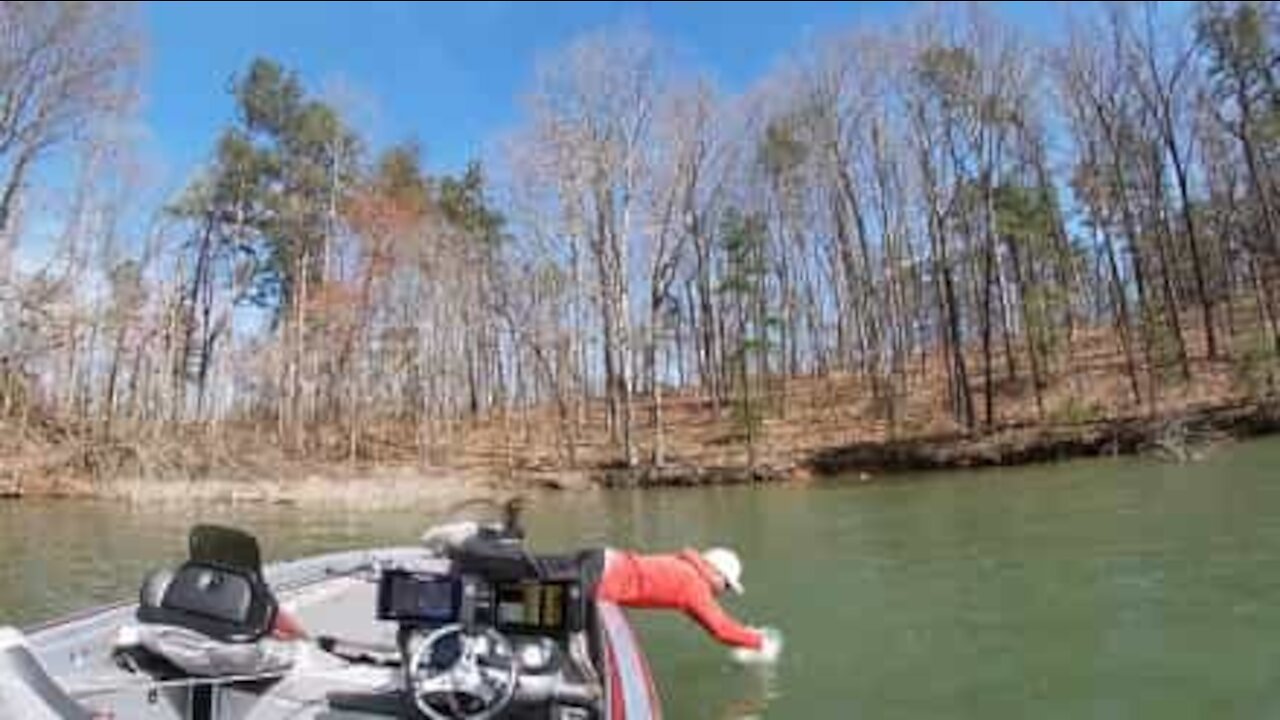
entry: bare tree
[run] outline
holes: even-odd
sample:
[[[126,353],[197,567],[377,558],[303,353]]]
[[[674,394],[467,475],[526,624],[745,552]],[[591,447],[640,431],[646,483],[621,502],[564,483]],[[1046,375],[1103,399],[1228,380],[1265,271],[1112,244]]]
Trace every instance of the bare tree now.
[[[131,8],[119,4],[100,2],[15,2],[0,5],[0,36],[5,39],[0,51],[0,237],[6,235],[22,186],[37,161],[56,145],[82,135],[89,124],[112,116],[128,106],[134,95],[134,78],[138,49]]]
[[[1189,247],[1196,294],[1201,309],[1209,359],[1217,359],[1219,352],[1215,326],[1214,297],[1208,285],[1206,262],[1194,216],[1190,191],[1188,162],[1193,151],[1188,144],[1194,139],[1189,130],[1189,110],[1195,82],[1193,56],[1195,48],[1181,28],[1167,25],[1158,28],[1160,19],[1157,3],[1147,2],[1142,5],[1141,29],[1130,27],[1130,16],[1119,11],[1113,14],[1116,23],[1131,36],[1126,44],[1130,50],[1127,69],[1134,79],[1133,85],[1154,126],[1172,169],[1178,192],[1178,211]],[[1163,177],[1157,177],[1152,184],[1163,185]]]
[[[594,264],[597,308],[601,316],[604,341],[604,372],[611,427],[620,430],[624,463],[635,464],[631,319],[631,246],[638,224],[640,193],[648,168],[645,153],[650,143],[654,107],[658,92],[657,57],[651,38],[637,31],[599,32],[582,38],[543,65],[531,103],[542,141],[563,149],[558,155],[565,163],[560,183],[562,208],[581,210],[587,245]]]
[[[656,467],[666,463],[662,408],[662,384],[669,382],[662,370],[662,356],[670,329],[668,319],[678,311],[679,301],[672,293],[688,245],[709,232],[719,189],[712,165],[719,152],[714,124],[718,119],[715,95],[706,80],[698,80],[687,87],[673,90],[665,96],[656,132],[657,146],[654,170],[651,174],[650,206],[648,210],[652,231],[647,234],[649,291],[646,347],[653,431],[652,462]]]

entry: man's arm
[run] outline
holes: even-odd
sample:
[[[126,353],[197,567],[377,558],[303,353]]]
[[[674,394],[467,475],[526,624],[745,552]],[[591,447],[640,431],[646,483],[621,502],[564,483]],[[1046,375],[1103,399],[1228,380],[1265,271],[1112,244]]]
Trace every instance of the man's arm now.
[[[763,645],[763,638],[761,634],[742,625],[730,616],[715,600],[711,594],[707,593],[697,593],[690,601],[686,609],[690,616],[718,640],[725,644],[755,650],[761,649]]]

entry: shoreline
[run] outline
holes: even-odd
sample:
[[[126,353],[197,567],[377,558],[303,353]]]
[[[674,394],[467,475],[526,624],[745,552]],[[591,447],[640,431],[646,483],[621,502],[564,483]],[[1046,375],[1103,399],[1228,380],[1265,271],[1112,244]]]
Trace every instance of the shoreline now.
[[[342,469],[341,465],[303,472],[296,468],[278,474],[270,481],[219,478],[147,479],[125,478],[97,483],[79,480],[26,484],[13,480],[0,480],[0,500],[43,499],[94,499],[136,504],[156,504],[202,502],[240,504],[331,505],[372,509],[414,503],[436,508],[475,498],[489,498],[523,492],[589,492],[601,489],[641,489],[763,484],[798,484],[819,479],[864,483],[891,482],[910,474],[988,467],[1043,464],[1079,458],[1147,454],[1177,462],[1197,459],[1205,446],[1280,432],[1280,403],[1239,402],[1188,408],[1158,417],[1132,416],[1071,424],[1007,426],[988,433],[969,435],[954,433],[879,442],[859,442],[822,448],[788,457],[783,451],[757,466],[671,464],[663,466],[601,467],[517,471],[510,479],[482,473],[475,469],[434,468],[427,470],[405,466]]]
[[[610,469],[600,472],[598,481],[603,487],[618,488],[672,487],[794,482],[843,479],[848,482],[891,482],[911,474],[932,474],[949,470],[1036,465],[1093,457],[1150,455],[1168,461],[1181,462],[1197,460],[1206,447],[1221,443],[1280,433],[1280,405],[1248,402],[1203,406],[1157,417],[1135,416],[1069,424],[1008,426],[989,433],[970,435],[957,433],[879,442],[860,442],[820,449],[789,462],[745,467],[685,467]]]
[[[830,476],[862,472],[879,472],[888,477],[901,473],[989,467],[1033,465],[1089,457],[1151,455],[1176,462],[1195,461],[1205,448],[1219,443],[1280,433],[1280,404],[1247,402],[1203,406],[1156,417],[1133,416],[1070,424],[1008,427],[990,434],[968,437],[957,435],[913,439],[881,444],[858,443],[817,452],[808,460],[815,475]]]
[[[338,476],[333,469],[327,474],[312,473],[266,481],[212,477],[202,478],[160,479],[124,478],[96,483],[78,480],[15,487],[0,482],[0,500],[96,500],[143,506],[200,503],[227,505],[335,506],[374,510],[413,504],[427,510],[440,510],[468,500],[497,497],[505,493],[499,484],[456,473],[434,471],[426,472],[400,467],[351,471]]]

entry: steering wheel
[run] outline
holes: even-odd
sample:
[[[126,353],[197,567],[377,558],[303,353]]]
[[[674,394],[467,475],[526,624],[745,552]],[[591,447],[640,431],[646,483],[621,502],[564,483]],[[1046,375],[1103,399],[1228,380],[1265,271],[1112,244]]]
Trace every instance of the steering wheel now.
[[[429,633],[413,653],[406,667],[406,687],[419,711],[431,720],[487,720],[496,716],[512,701],[517,685],[517,663],[511,642],[493,627],[469,633],[461,624],[449,624]]]

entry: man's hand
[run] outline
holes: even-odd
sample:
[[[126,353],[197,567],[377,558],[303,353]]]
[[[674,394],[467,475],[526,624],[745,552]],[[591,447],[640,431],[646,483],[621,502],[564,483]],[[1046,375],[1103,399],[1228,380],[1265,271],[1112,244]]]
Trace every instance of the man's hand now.
[[[737,662],[744,665],[761,664],[770,664],[776,662],[783,646],[783,638],[780,631],[771,627],[752,628],[762,636],[762,644],[760,649],[734,648],[731,653],[733,659]]]

